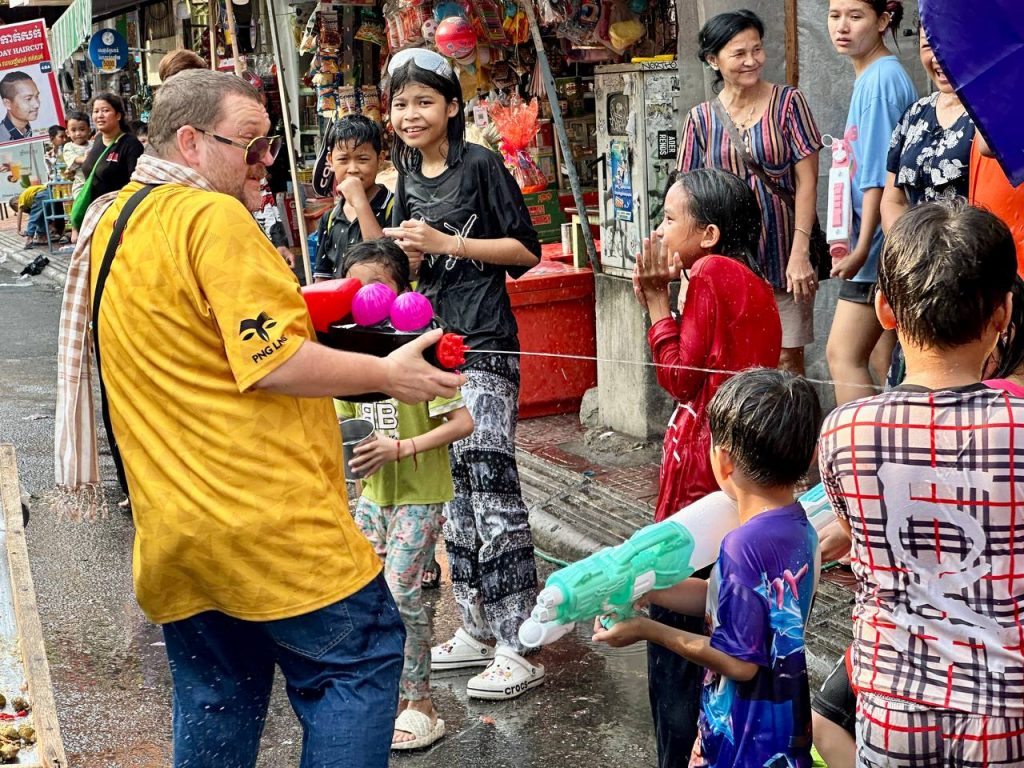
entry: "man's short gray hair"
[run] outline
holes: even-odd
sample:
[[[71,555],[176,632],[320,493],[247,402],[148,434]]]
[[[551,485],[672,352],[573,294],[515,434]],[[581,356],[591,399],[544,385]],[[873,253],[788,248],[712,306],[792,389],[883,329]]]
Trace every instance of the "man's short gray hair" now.
[[[222,112],[223,105],[228,96],[235,94],[262,103],[258,91],[241,78],[229,73],[206,70],[186,70],[175,75],[160,87],[155,98],[149,126],[149,142],[157,156],[165,156],[168,150],[173,147],[178,129],[186,125],[209,130],[223,117]]]

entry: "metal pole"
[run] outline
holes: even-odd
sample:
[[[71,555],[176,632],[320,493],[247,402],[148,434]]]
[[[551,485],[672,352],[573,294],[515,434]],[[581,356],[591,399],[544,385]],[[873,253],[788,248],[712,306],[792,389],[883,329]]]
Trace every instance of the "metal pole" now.
[[[601,274],[601,266],[598,259],[580,184],[573,157],[572,148],[568,139],[557,98],[557,92],[533,6],[533,0],[524,0],[522,5],[528,18],[530,28],[549,103],[551,107],[553,123],[557,139],[561,148],[562,156],[569,180],[574,200],[582,222],[582,232],[589,260],[595,273]]]
[[[210,54],[210,63],[211,69],[216,70],[218,66],[217,57],[217,41],[216,37],[217,21],[218,4],[217,0],[210,0],[208,4],[208,31]]]
[[[230,39],[230,43],[235,74],[240,77],[242,76],[242,63],[239,54],[236,36],[236,28],[233,9],[233,0],[227,0],[225,7],[226,11],[226,17],[227,29]]]
[[[284,78],[283,59],[271,0],[267,0],[265,5],[270,28],[277,73],[277,79],[281,100],[285,139],[295,204],[296,217],[300,240],[299,244],[302,258],[306,284],[312,284],[313,280],[305,221],[303,214],[301,187],[298,176],[293,144],[291,119]]]

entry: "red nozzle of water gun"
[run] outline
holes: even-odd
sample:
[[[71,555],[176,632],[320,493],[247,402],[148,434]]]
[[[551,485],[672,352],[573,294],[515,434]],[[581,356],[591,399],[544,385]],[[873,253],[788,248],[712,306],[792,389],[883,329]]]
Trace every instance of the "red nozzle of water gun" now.
[[[453,333],[445,333],[438,342],[436,346],[436,357],[441,367],[450,370],[454,370],[465,364],[465,354],[469,349],[464,340],[463,336]]]
[[[340,321],[350,314],[353,299],[363,284],[356,278],[342,278],[302,286],[301,291],[307,305],[315,330],[320,333],[326,333],[330,325]]]

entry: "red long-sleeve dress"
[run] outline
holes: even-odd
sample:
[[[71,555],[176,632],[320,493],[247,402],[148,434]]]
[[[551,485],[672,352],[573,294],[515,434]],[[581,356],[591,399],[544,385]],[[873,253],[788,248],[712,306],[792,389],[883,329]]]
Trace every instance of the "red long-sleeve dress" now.
[[[661,366],[656,369],[658,382],[677,402],[665,436],[655,521],[660,521],[690,503],[718,489],[710,464],[710,436],[705,409],[716,391],[732,373],[755,367],[777,367],[781,349],[781,323],[770,285],[737,260],[711,254],[700,259],[691,268],[682,319],[665,318],[653,325],[648,334],[654,361]],[[712,369],[722,372],[710,373],[699,369]]]

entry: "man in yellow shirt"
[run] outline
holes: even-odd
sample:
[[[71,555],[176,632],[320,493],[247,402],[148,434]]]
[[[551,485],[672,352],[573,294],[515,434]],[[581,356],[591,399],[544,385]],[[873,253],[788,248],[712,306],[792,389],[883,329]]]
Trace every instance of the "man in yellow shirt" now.
[[[133,569],[138,602],[150,620],[162,624],[174,683],[174,765],[179,766],[255,766],[275,665],[282,668],[292,705],[305,730],[301,768],[335,765],[387,766],[405,633],[373,550],[355,526],[346,503],[341,445],[330,396],[380,390],[410,403],[453,394],[462,378],[433,368],[422,359],[421,350],[437,340],[433,335],[382,360],[319,346],[295,279],[248,211],[259,201],[259,183],[281,143],[266,135],[271,124],[255,90],[234,75],[197,70],[180,73],[161,88],[152,111],[150,146],[129,186],[94,203],[81,235],[91,240],[90,271],[95,292],[115,224],[131,199],[152,184],[130,216],[103,285],[96,329],[111,429],[122,459],[136,526]]]

